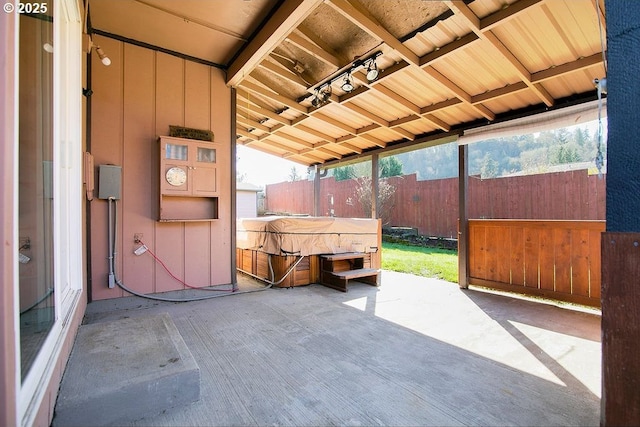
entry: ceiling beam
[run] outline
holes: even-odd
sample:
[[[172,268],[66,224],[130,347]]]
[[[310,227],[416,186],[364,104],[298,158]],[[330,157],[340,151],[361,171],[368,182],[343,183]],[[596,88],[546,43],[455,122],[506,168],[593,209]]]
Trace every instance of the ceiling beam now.
[[[232,61],[229,65],[227,73],[227,84],[233,87],[238,86],[291,32],[301,22],[325,0],[288,0],[280,3],[280,5],[268,21]]]
[[[542,85],[531,82],[531,74],[525,67],[490,29],[481,29],[481,21],[463,0],[444,0],[444,3],[453,11],[456,16],[461,17],[467,26],[480,38],[490,43],[511,66],[516,72],[521,80],[548,106],[554,105],[554,99]],[[541,2],[528,2],[522,6],[528,7],[515,8],[514,11],[521,12]],[[510,19],[513,15],[505,14],[501,19]],[[496,24],[503,21],[495,21]],[[529,0],[519,0],[523,2]]]
[[[314,43],[319,47],[330,55],[338,59],[340,64],[347,64],[351,59],[346,57],[335,51],[332,47],[321,38],[312,30],[303,23],[295,30],[301,33],[305,37]]]
[[[254,83],[246,80],[241,83],[241,87],[249,91],[265,97],[270,99],[275,102],[287,107],[291,108],[301,113],[306,114],[308,113],[308,109],[294,100],[290,99],[271,90]]]
[[[500,10],[480,19],[480,30],[485,31],[490,30],[498,25],[503,23],[517,16],[531,7],[545,0],[520,0]]]
[[[314,43],[294,33],[290,33],[286,40],[306,52],[329,65],[339,68],[345,64],[341,63],[340,59],[325,50]]]
[[[266,106],[259,105],[255,102],[260,101],[254,96],[250,96],[250,94],[238,87],[237,92],[237,97],[247,101],[247,103],[236,102],[236,107],[245,111],[273,120],[284,125],[290,126],[292,122],[276,113]]]
[[[598,64],[603,65],[602,53],[597,53],[587,57],[581,58],[575,61],[552,67],[546,70],[542,70],[532,74],[531,81],[537,83],[566,74],[584,69]]]
[[[268,71],[288,81],[298,85],[305,89],[307,89],[309,86],[305,80],[296,73],[290,70],[290,69],[279,62],[276,64],[266,60],[260,63],[259,67],[263,68]]]
[[[370,15],[366,9],[355,0],[329,0],[328,5],[330,5],[345,17],[370,35],[374,38],[383,42],[394,50],[407,62],[414,65],[418,65],[419,61],[418,56],[403,44],[380,24],[375,18]]]

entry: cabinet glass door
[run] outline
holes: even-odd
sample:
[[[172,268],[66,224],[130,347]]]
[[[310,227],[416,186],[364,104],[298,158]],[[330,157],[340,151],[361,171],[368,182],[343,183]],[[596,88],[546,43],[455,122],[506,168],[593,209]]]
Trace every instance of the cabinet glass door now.
[[[211,149],[199,147],[197,149],[197,162],[215,163],[216,161],[216,151],[215,149]]]
[[[167,143],[165,146],[165,159],[175,160],[188,161],[188,145],[183,145],[173,144]]]

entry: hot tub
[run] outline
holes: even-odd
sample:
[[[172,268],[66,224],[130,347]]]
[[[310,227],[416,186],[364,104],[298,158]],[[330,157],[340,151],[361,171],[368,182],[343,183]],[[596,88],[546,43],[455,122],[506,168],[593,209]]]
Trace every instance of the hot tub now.
[[[322,217],[288,217],[269,217],[237,219],[237,269],[280,287],[299,286],[317,282],[319,278],[319,256],[328,254],[357,253],[364,254],[364,261],[366,268],[380,269],[381,221],[377,219]]]

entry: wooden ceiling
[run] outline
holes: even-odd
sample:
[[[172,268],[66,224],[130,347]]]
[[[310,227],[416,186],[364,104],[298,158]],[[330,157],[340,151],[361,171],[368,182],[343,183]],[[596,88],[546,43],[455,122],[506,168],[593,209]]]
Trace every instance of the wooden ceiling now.
[[[157,45],[173,42],[171,49],[215,62],[227,70],[228,83],[236,89],[237,143],[306,165],[335,163],[376,150],[417,144],[458,133],[463,129],[595,99],[594,79],[605,78],[604,56],[606,27],[604,0],[490,0],[456,1],[396,0],[246,0],[216,1],[120,0],[138,7],[144,6],[185,20],[192,15],[218,29],[200,43],[183,45],[168,33],[166,42],[151,34],[130,34],[126,23],[110,24],[97,18],[95,27]],[[367,72],[373,57],[379,73],[377,80],[368,81]],[[103,10],[121,2],[93,1]],[[348,92],[343,87],[347,75],[354,88]],[[225,47],[214,45],[228,38]],[[224,16],[223,20],[212,20],[214,16]]]

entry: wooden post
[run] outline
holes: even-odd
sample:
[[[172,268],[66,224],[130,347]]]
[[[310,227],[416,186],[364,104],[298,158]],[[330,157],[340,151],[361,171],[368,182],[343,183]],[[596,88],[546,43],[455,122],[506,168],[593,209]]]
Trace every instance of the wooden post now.
[[[320,186],[321,170],[319,165],[316,165],[315,168],[314,184],[313,207],[313,216],[320,216]]]
[[[640,218],[637,214],[640,210],[640,174],[640,154],[636,139],[640,107],[640,83],[637,78],[638,59],[640,55],[640,29],[637,25],[640,20],[640,2],[631,2],[623,0],[606,0],[608,63],[608,123],[606,227],[607,231],[602,236],[602,377],[601,426],[626,425],[640,425],[640,358],[638,354],[640,339]]]
[[[379,205],[379,159],[378,154],[373,154],[371,159],[372,167],[372,178],[371,183],[372,187],[371,192],[372,192],[371,209],[371,218],[375,219],[378,218],[380,206]]]
[[[236,253],[236,226],[237,204],[237,185],[236,181],[237,173],[236,169],[237,149],[237,145],[235,141],[236,117],[236,107],[237,93],[235,88],[231,88],[231,131],[230,140],[232,141],[231,145],[230,162],[231,190],[230,188],[231,196],[231,219],[230,229],[231,257],[231,280],[232,288],[234,291],[238,290],[237,277],[237,270],[235,270],[237,264]]]
[[[459,171],[459,177],[458,181],[459,191],[459,210],[458,233],[458,275],[459,287],[464,289],[468,288],[468,244],[469,240],[468,233],[469,226],[468,225],[467,199],[468,179],[468,149],[467,145],[459,145],[458,149]]]

